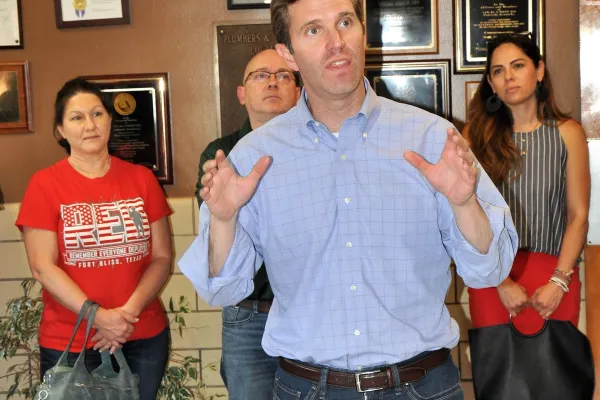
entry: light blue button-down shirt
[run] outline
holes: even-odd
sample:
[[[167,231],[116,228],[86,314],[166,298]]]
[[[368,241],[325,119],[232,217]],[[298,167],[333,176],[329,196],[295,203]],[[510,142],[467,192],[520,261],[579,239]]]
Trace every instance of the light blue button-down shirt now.
[[[507,205],[487,175],[482,170],[476,190],[477,198],[490,221],[494,236],[488,254],[482,255],[464,239],[457,226],[449,203],[403,157],[404,150],[414,150],[434,164],[440,157],[450,122],[417,108],[377,97],[365,80],[368,92],[359,114],[344,121],[337,138],[311,116],[303,93],[296,107],[243,138],[228,156],[241,175],[247,175],[261,156],[272,155],[272,163],[251,200],[240,210],[234,244],[219,276],[209,279],[208,245],[210,214],[205,204],[201,206],[199,235],[179,262],[180,269],[192,282],[199,295],[212,305],[234,305],[253,292],[253,275],[264,259],[275,297],[267,322],[262,344],[268,354],[342,369],[355,370],[402,361],[427,350],[455,346],[460,338],[457,323],[451,318],[444,302],[451,279],[450,256],[455,260],[458,273],[469,286],[476,288],[495,286],[507,277],[519,244]]]

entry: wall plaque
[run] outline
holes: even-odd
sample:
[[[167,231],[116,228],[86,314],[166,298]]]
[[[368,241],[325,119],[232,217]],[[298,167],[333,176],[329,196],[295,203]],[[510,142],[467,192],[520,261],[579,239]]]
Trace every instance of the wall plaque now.
[[[489,40],[501,34],[530,32],[543,54],[544,50],[543,30],[544,12],[543,8],[544,0],[454,0],[455,26],[455,73],[475,73],[484,71],[487,54],[487,44]]]
[[[110,95],[113,108],[113,119],[109,149],[112,154],[126,161],[142,165],[152,170],[160,182],[164,184],[173,184],[173,171],[171,146],[168,73],[145,73],[140,74],[93,76],[82,77],[99,86],[102,91]]]
[[[242,24],[219,24],[215,26],[215,78],[217,85],[217,96],[218,137],[225,136],[240,128],[247,117],[246,109],[239,103],[236,93],[237,86],[241,85],[245,68],[252,57],[261,51],[275,47],[276,41],[270,23]]]
[[[423,61],[388,63],[374,63],[365,65],[365,75],[377,95],[399,102],[415,106],[445,118],[451,121],[450,82],[449,74],[450,66],[450,60],[423,60]]]
[[[405,54],[438,53],[438,33],[437,0],[377,0],[364,2],[366,33],[365,37],[367,54]]]

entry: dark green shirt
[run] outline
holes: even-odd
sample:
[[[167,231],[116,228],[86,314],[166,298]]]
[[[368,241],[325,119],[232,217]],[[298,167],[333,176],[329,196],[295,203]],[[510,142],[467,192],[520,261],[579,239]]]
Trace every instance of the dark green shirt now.
[[[202,189],[201,178],[203,174],[202,165],[207,161],[215,158],[217,150],[223,150],[226,157],[236,144],[241,139],[252,130],[249,119],[247,119],[242,127],[238,130],[227,136],[215,140],[208,145],[201,155],[199,167],[198,178],[195,194],[198,200],[198,204],[202,205],[202,200],[200,197],[200,190]],[[254,277],[254,292],[246,299],[253,300],[267,300],[272,301],[274,296],[269,283],[264,262]]]

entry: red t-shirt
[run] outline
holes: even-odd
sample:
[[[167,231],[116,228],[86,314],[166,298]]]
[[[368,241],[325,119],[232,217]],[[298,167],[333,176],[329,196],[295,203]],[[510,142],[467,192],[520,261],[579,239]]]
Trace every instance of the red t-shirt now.
[[[101,178],[90,179],[78,173],[65,158],[52,166],[36,173],[29,182],[16,223],[21,231],[24,226],[56,232],[59,246],[58,264],[89,298],[107,309],[123,306],[134,291],[151,260],[151,247],[150,224],[172,213],[154,175],[146,168],[112,157],[109,171]],[[40,329],[39,346],[64,351],[72,333],[77,315],[61,305],[47,291],[43,290],[44,309]],[[165,328],[167,320],[160,302],[156,297],[140,315],[133,334],[129,340],[153,337]],[[85,333],[85,328],[81,326],[70,351],[81,352]],[[90,341],[87,347],[94,345]]]

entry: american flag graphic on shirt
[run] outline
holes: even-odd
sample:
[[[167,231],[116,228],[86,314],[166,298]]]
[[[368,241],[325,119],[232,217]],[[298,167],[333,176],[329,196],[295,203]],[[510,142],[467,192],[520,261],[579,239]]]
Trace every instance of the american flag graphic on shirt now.
[[[150,225],[145,210],[143,199],[136,198],[127,200],[92,204],[88,203],[78,203],[61,206],[61,217],[64,224],[65,264],[83,267],[97,267],[112,266],[137,261],[149,253]]]

